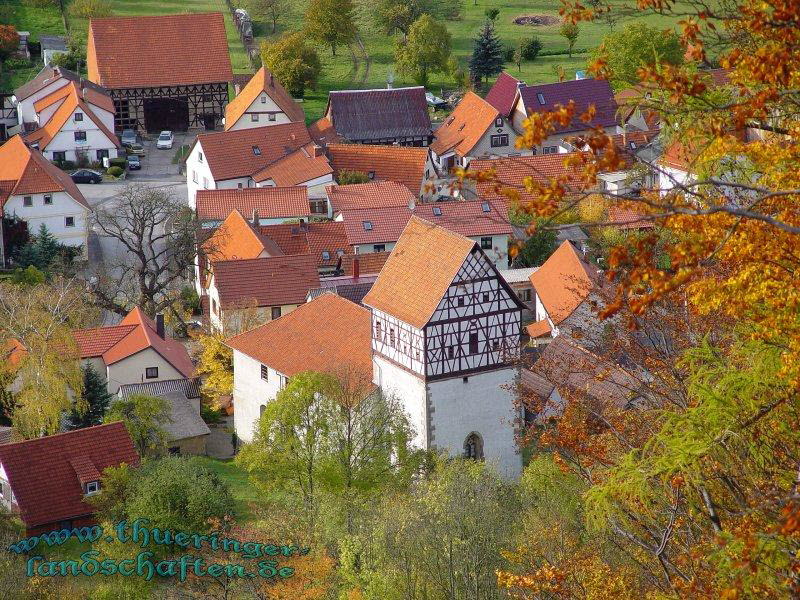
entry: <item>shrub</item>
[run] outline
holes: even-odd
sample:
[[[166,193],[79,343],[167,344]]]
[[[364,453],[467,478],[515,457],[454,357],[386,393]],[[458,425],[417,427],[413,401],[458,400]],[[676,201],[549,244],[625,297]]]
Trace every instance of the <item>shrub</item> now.
[[[7,69],[12,70],[19,70],[23,69],[30,68],[32,64],[29,60],[23,58],[17,57],[10,57],[5,61],[4,65]]]
[[[75,168],[76,166],[74,161],[64,160],[65,161],[60,161],[61,163],[61,168],[65,170],[70,170]]]
[[[369,182],[370,180],[368,174],[360,171],[343,169],[339,172],[337,180],[340,185],[363,183]]]
[[[533,37],[531,38],[525,38],[520,41],[520,47],[523,60],[531,61],[535,60],[540,53],[542,48],[542,44],[538,37]]]
[[[111,4],[106,0],[73,0],[69,9],[70,13],[73,17],[90,19],[110,16],[112,13]]]
[[[515,47],[507,45],[503,45],[503,57],[505,61],[509,63],[513,63],[514,61]]]
[[[111,158],[109,161],[109,167],[119,167],[124,169],[126,167],[127,163],[127,162],[126,158]]]
[[[111,166],[107,171],[108,175],[115,177],[118,177],[122,175],[123,171],[122,167],[116,166]]]

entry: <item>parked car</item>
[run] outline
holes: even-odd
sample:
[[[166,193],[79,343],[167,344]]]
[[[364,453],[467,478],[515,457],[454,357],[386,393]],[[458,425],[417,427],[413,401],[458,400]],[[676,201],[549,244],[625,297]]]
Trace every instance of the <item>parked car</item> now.
[[[162,131],[159,136],[157,142],[157,149],[170,149],[173,147],[174,137],[173,133],[170,131]]]
[[[135,130],[131,129],[125,129],[122,133],[121,140],[121,144],[124,146],[137,143],[137,135]]]
[[[128,170],[141,170],[141,165],[140,156],[133,154],[129,154],[127,157],[127,166]]]
[[[128,155],[133,155],[144,156],[145,152],[144,148],[141,144],[135,143],[137,144],[131,144],[124,147]]]
[[[96,171],[87,169],[81,169],[73,172],[70,176],[75,183],[88,183],[92,184],[101,183],[103,179],[102,174]]]

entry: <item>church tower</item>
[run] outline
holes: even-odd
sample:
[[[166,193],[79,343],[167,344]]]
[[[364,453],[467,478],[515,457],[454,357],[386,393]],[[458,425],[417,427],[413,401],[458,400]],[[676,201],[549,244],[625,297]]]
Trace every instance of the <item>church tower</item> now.
[[[521,457],[516,451],[514,431],[520,409],[515,407],[513,388],[519,349],[522,304],[476,242],[417,217],[411,217],[374,285],[363,301],[372,312],[373,382],[401,399],[415,429],[417,447],[445,450],[451,455],[460,455],[492,462],[505,477],[518,477],[521,471]]]

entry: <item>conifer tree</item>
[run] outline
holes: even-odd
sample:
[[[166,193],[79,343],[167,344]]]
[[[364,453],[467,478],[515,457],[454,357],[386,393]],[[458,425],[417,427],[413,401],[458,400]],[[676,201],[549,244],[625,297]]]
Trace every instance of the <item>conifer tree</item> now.
[[[473,52],[469,62],[470,73],[473,81],[479,82],[481,79],[485,80],[489,77],[499,74],[502,70],[504,61],[503,58],[503,48],[501,42],[496,33],[492,21],[487,21],[483,26],[478,36],[475,41]]]
[[[90,364],[82,367],[83,375],[83,390],[81,395],[85,403],[86,410],[82,413],[74,410],[68,415],[67,422],[68,429],[73,430],[101,424],[108,408],[111,397],[107,390],[107,383]]]

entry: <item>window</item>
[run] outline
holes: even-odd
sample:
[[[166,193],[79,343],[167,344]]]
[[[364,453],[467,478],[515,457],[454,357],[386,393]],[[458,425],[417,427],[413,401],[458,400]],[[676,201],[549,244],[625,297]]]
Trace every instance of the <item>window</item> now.
[[[489,203],[485,202],[484,201],[481,205],[482,212],[487,213],[491,211],[491,209]]]
[[[158,378],[158,367],[148,367],[146,368],[145,377],[147,379],[153,379]]]
[[[261,150],[259,146],[252,146],[252,150],[253,154],[257,156],[261,155]]]
[[[630,141],[629,144],[630,148],[633,150],[635,150],[637,146],[636,145],[634,141]]]
[[[502,117],[497,117],[495,120],[495,127],[499,127],[498,128],[503,126],[503,121]]]
[[[482,296],[482,301],[483,303],[487,303],[490,301],[490,297],[489,293],[483,293]]]
[[[203,154],[204,153],[200,152],[198,154],[198,161],[202,163],[203,161]]]
[[[267,381],[268,381],[268,367],[262,364],[261,366],[260,364],[260,376],[262,380]]]
[[[276,307],[272,307],[271,310],[271,317],[272,319],[276,319],[280,317],[281,315],[281,308],[282,307],[278,306]]]
[[[469,354],[478,354],[478,332],[470,332],[469,337]]]
[[[85,491],[86,495],[92,495],[98,493],[100,488],[100,484],[99,481],[90,481],[85,484]]]
[[[243,185],[240,181],[237,185],[238,190],[243,188]]]
[[[381,324],[379,321],[376,321],[375,326],[375,336],[377,340],[380,340],[381,338],[382,333]]]
[[[74,227],[75,225],[75,218],[72,216],[67,216],[69,217],[65,217],[65,227]]]
[[[520,290],[519,295],[520,299],[524,302],[530,302],[531,300],[531,290],[529,289],[522,289],[524,290]]]
[[[75,122],[79,122],[83,121],[83,113],[77,112],[74,115],[74,120]]]
[[[252,113],[251,116],[251,121],[254,122],[258,122],[259,120],[259,115],[256,113]]]
[[[262,104],[265,104],[267,99],[266,95],[261,95],[260,100]]]
[[[470,377],[466,376],[462,378],[462,382],[466,384],[469,380],[469,378]]]
[[[77,142],[85,142],[86,140],[86,132],[84,131],[75,131],[74,134],[74,140]]]
[[[212,311],[214,314],[218,314],[217,305],[216,300],[212,298],[211,301],[211,305]]]
[[[197,183],[198,181],[198,177],[197,172],[193,170],[192,173],[192,179],[194,183]]]
[[[97,150],[96,152],[97,160],[102,163],[103,158],[108,158],[109,156],[109,152],[106,148],[106,150]]]
[[[545,99],[542,93],[537,93],[537,98],[539,102],[541,105],[545,105],[546,104]]]
[[[557,154],[558,152],[558,147],[556,146],[550,146],[546,147],[543,147],[542,152],[544,154]]]
[[[30,196],[24,196],[23,199],[23,206],[29,207],[32,206],[32,197]]]
[[[52,205],[53,201],[52,199],[52,195],[48,194],[45,194],[43,198],[43,204],[46,205]]]
[[[375,178],[375,171],[369,171],[368,173],[368,177],[371,181],[372,180]]]
[[[340,249],[338,249],[337,248],[336,253],[338,257],[342,257],[344,254],[344,250]]]
[[[385,252],[386,248],[385,244],[375,244],[377,245],[373,245],[373,252],[377,253],[380,252]]]
[[[435,206],[432,209],[434,217],[435,216],[441,216],[442,214],[442,212],[441,207]]]
[[[508,134],[501,134],[497,135],[491,135],[490,140],[491,147],[501,147],[508,146],[509,142],[509,138]]]
[[[66,159],[66,153],[63,151],[56,151],[54,152],[53,153],[53,161],[65,161]]]
[[[483,460],[483,445],[481,436],[473,431],[466,439],[464,443],[464,457],[473,460]]]
[[[373,225],[371,221],[363,221],[362,223],[364,231],[370,231],[373,229]]]
[[[453,360],[455,352],[454,346],[449,346],[448,349],[448,358]]]
[[[390,344],[393,348],[395,345],[395,332],[393,328],[390,328],[389,333]]]
[[[326,260],[330,260],[331,256],[329,251],[323,251],[322,254],[322,259],[328,261]]]
[[[492,237],[488,236],[486,237],[481,237],[481,248],[485,250],[487,249],[491,249],[493,247],[492,244]]]
[[[203,179],[203,185],[204,189],[209,189],[208,179],[205,176]]]
[[[462,307],[465,306],[465,297],[462,296],[458,298],[457,303],[458,307]]]
[[[325,199],[321,200],[310,200],[310,206],[311,212],[315,214],[323,214],[327,213],[327,203]]]
[[[272,113],[271,113],[269,114],[268,115],[268,121],[275,122],[276,120],[276,114]]]
[[[500,345],[498,340],[494,340],[492,343],[492,349],[495,351],[499,350],[499,345]]]

